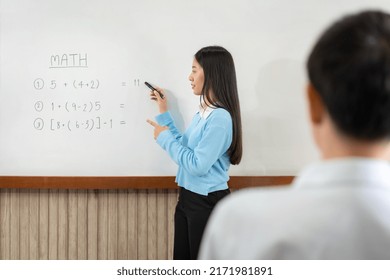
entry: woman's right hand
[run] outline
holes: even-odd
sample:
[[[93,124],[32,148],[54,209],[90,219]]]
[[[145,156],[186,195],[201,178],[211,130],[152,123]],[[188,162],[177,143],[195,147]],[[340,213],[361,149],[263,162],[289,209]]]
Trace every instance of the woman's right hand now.
[[[165,113],[168,109],[167,101],[167,97],[163,89],[158,87],[155,88],[159,91],[151,91],[150,94],[151,100],[152,100],[156,101],[158,106],[160,114],[161,113]]]

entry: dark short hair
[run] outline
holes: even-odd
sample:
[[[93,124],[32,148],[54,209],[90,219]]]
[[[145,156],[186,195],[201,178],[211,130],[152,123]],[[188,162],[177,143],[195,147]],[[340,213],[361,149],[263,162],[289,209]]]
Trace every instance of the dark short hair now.
[[[202,96],[211,103],[209,105],[226,109],[230,114],[232,118],[233,128],[233,132],[232,143],[228,150],[231,164],[239,164],[242,157],[242,136],[241,117],[236,76],[235,67],[232,55],[224,48],[220,46],[209,46],[201,49],[195,54],[196,61],[200,64],[203,69],[205,81],[202,91]],[[210,95],[211,89],[213,93],[212,99]]]
[[[318,93],[337,128],[341,133],[359,140],[377,140],[390,138],[390,14],[380,11],[365,11],[355,14],[349,15],[336,22],[327,29],[318,40],[308,58],[307,67],[309,80]]]

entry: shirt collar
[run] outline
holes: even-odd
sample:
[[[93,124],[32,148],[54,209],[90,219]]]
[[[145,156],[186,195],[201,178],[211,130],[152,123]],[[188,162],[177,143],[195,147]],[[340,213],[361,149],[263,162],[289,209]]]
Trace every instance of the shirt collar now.
[[[201,106],[203,105],[199,105],[199,109],[198,111],[201,118],[206,119],[207,119],[207,117],[211,114],[214,109],[215,111],[215,108],[212,108],[208,106],[204,107]]]
[[[386,161],[366,158],[352,158],[328,160],[316,163],[308,166],[296,177],[293,183],[294,187],[329,187],[342,185],[351,186],[357,185],[378,186],[390,187],[390,163]]]

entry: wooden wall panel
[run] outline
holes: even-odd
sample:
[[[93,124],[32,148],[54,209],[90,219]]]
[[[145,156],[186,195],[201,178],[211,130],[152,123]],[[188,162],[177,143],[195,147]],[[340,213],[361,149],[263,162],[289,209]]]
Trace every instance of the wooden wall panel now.
[[[77,253],[77,259],[88,259],[88,236],[87,232],[88,228],[88,198],[86,190],[78,190],[77,197]]]
[[[169,189],[151,189],[141,190],[137,189],[101,190],[29,189],[5,189],[0,189],[0,259],[83,259],[171,259],[173,242],[173,215],[177,199],[177,190]]]
[[[0,190],[0,223],[0,255],[1,259],[10,259],[10,247],[11,241],[10,243],[11,238],[10,231],[10,197],[11,193],[9,189],[4,189]]]
[[[156,190],[148,190],[147,195],[147,219],[146,217],[147,225],[147,259],[157,259],[157,237],[158,239],[157,232],[157,197]]]
[[[77,214],[78,208],[78,195],[77,190],[71,190],[68,194],[68,228],[68,240],[67,244],[68,250],[68,259],[72,260],[76,260],[78,257],[78,242],[77,237],[78,239],[77,230],[77,225],[78,225],[77,221],[78,213]]]
[[[148,256],[148,223],[147,219],[148,215],[148,203],[147,190],[139,190],[137,200],[137,226],[136,224],[137,232],[137,259],[146,260]]]
[[[58,259],[58,247],[59,239],[58,241],[59,224],[58,226],[59,220],[59,195],[58,190],[55,189],[47,191],[49,192],[49,206],[48,210],[49,228],[48,234],[49,238],[48,245],[49,251],[48,256],[49,260],[54,260]]]
[[[62,260],[73,259],[142,259],[172,259],[173,253],[174,223],[173,218],[178,195],[178,191],[173,177],[22,177],[0,176],[0,259],[58,259]],[[268,177],[233,177],[228,183],[238,189],[254,185],[261,186],[289,184],[294,178],[290,176]]]
[[[118,233],[117,237],[118,235],[117,241],[118,239],[117,250],[117,259],[123,260],[128,259],[128,198],[127,191],[123,190],[119,190],[118,193],[117,203],[118,207],[118,221],[117,219],[118,227],[117,226]]]
[[[97,245],[98,259],[100,260],[104,260],[108,259],[108,191],[104,190],[105,191],[101,191],[98,195],[98,241]]]
[[[108,218],[107,241],[107,259],[112,260],[117,259],[118,245],[118,191],[116,190],[109,190],[108,193]]]
[[[47,190],[40,190],[39,199],[39,216],[38,231],[39,235],[38,242],[39,247],[38,248],[38,258],[41,260],[47,260],[49,255],[49,238],[48,240],[49,234],[49,191]]]
[[[87,230],[88,246],[87,251],[88,249],[87,259],[92,260],[97,260],[98,258],[98,206],[98,202],[99,192],[94,190],[88,190],[87,217]]]
[[[29,220],[29,232],[28,230],[29,238],[29,255],[28,259],[36,260],[39,259],[39,203],[40,191],[37,189],[35,189],[25,193],[23,195],[27,196],[29,201],[29,215],[27,219]],[[62,207],[62,211],[66,213],[66,209]]]
[[[11,241],[10,248],[10,259],[15,260],[19,259],[20,257],[20,238],[19,240],[20,234],[20,225],[19,220],[20,216],[19,191],[15,189],[11,189],[13,190],[10,190],[10,237],[11,235],[10,243]]]
[[[68,208],[69,203],[68,199],[69,195],[69,191],[60,189],[58,197],[58,229],[58,260],[65,260],[69,259],[68,249],[69,249],[68,245],[69,237],[69,219],[68,221],[69,213],[69,206]]]
[[[30,202],[29,196],[30,194],[30,190],[26,189],[28,190],[20,190],[20,215],[19,219],[20,223],[20,254],[19,258],[23,260],[25,260],[29,259],[29,236],[30,218],[29,214]]]
[[[138,191],[133,189],[129,189],[127,193],[127,245],[127,259],[138,259],[138,214],[137,216],[138,208]]]

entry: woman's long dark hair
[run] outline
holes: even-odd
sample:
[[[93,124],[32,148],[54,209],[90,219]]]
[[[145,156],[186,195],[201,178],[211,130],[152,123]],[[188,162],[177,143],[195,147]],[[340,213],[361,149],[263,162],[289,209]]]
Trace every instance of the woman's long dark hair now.
[[[230,162],[235,165],[240,163],[242,156],[242,133],[240,108],[234,62],[232,56],[225,48],[218,46],[211,46],[200,49],[195,55],[196,61],[200,64],[203,69],[204,75],[204,84],[201,96],[206,103],[206,105],[218,108],[223,108],[229,112],[232,118],[233,128],[233,134],[231,146],[229,147],[228,152],[230,158]]]

